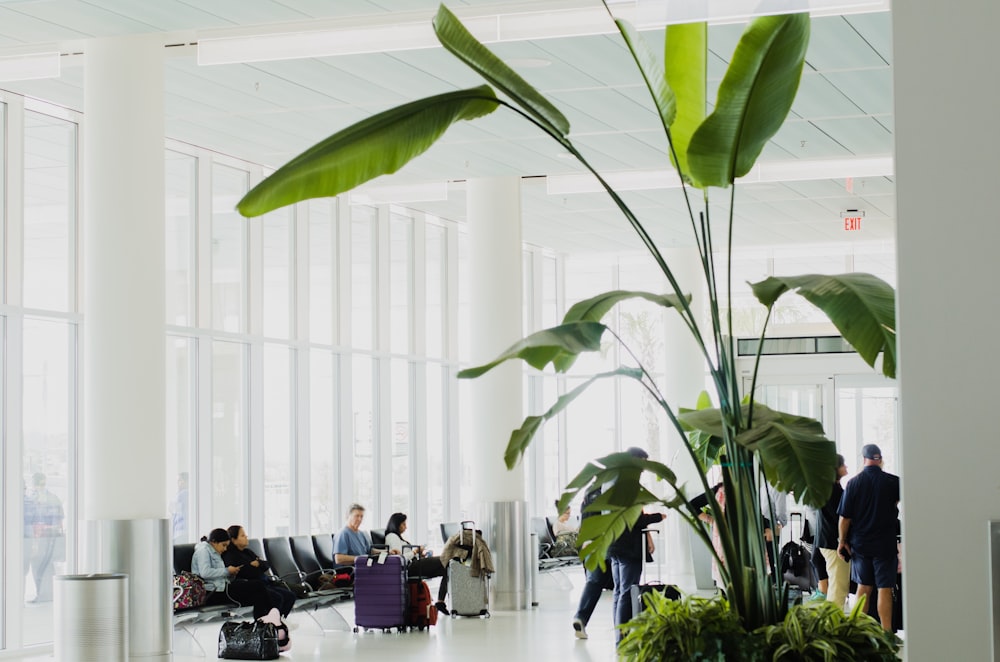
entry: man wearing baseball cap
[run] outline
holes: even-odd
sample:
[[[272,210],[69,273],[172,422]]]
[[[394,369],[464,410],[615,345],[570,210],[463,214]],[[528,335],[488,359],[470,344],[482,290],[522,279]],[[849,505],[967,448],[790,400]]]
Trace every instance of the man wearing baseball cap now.
[[[892,589],[895,584],[898,564],[896,541],[896,526],[900,493],[899,477],[882,471],[882,452],[876,444],[867,444],[862,449],[864,464],[862,471],[848,482],[838,508],[839,526],[838,554],[851,562],[851,579],[858,584],[857,597],[869,597],[874,587],[878,589],[878,613],[883,629],[892,631]]]

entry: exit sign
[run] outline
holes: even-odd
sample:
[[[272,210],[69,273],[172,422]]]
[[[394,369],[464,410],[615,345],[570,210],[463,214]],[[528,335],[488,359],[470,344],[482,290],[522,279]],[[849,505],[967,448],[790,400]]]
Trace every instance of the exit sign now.
[[[841,213],[844,231],[861,231],[862,227],[862,221],[865,215],[864,210],[850,209]]]

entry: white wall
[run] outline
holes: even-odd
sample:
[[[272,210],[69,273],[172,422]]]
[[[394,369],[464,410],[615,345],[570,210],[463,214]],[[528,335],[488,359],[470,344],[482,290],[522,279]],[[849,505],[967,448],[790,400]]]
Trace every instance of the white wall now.
[[[906,660],[993,660],[987,522],[1000,517],[1000,446],[997,442],[997,376],[1000,372],[1000,354],[996,351],[1000,232],[996,194],[1000,171],[1000,86],[997,82],[995,41],[1000,9],[996,0],[951,0],[947,2],[898,2],[893,5],[896,162],[898,211],[899,341],[905,602]]]

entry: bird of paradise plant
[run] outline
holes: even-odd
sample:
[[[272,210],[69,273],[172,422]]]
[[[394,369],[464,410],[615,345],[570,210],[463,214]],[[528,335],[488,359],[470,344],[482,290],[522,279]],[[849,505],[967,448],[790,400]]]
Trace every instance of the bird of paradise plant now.
[[[389,109],[342,130],[295,157],[248,193],[237,207],[248,218],[309,198],[338,195],[380,175],[394,172],[427,149],[456,121],[475,119],[501,109],[515,113],[553,139],[597,179],[648,250],[670,286],[670,292],[612,291],[572,305],[560,325],[527,336],[488,364],[459,372],[459,377],[473,378],[508,360],[520,359],[537,369],[569,370],[580,353],[598,351],[606,335],[615,335],[601,320],[618,302],[637,297],[675,311],[699,345],[719,405],[686,412],[667,402],[646,367],[637,362],[594,376],[562,396],[542,415],[528,416],[510,438],[504,460],[510,469],[519,462],[538,430],[598,379],[636,379],[671,421],[699,469],[699,485],[683,485],[667,465],[618,452],[590,462],[567,487],[559,505],[560,511],[577,495],[598,485],[609,486],[590,508],[596,515],[585,520],[580,533],[584,562],[591,568],[604,563],[607,547],[652,503],[675,510],[709,548],[717,561],[730,607],[747,630],[779,622],[786,611],[779,574],[770,569],[761,516],[760,485],[765,480],[807,504],[820,505],[827,499],[834,478],[835,448],[817,421],[773,410],[740,393],[730,307],[734,183],[751,169],[766,144],[780,128],[792,106],[805,60],[811,19],[804,13],[759,18],[749,23],[732,56],[711,113],[707,113],[707,26],[703,23],[667,26],[663,59],[655,53],[636,30],[622,19],[614,21],[643,79],[666,136],[665,158],[679,171],[708,299],[708,325],[697,318],[668,263],[638,216],[573,142],[568,119],[545,97],[472,36],[452,12],[442,5],[432,23],[440,43],[490,84],[441,94]],[[895,376],[894,292],[884,281],[863,273],[768,278],[750,287],[768,312],[760,337],[750,393],[755,387],[767,321],[778,297],[793,290],[824,311],[845,338],[872,367],[881,353],[883,374]],[[723,221],[725,249],[716,250],[708,196],[716,189],[728,190],[729,214]],[[714,550],[710,530],[692,503],[693,494],[706,493],[719,544]],[[714,464],[721,470],[725,508],[712,492],[705,472]],[[657,497],[640,483],[645,472],[670,485],[666,499]]]

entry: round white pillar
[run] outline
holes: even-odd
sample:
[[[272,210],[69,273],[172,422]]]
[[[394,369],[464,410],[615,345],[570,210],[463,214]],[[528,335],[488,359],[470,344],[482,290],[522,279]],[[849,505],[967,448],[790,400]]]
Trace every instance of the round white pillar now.
[[[159,37],[140,36],[92,40],[86,46],[84,125],[84,311],[85,429],[83,458],[84,516],[88,519],[128,519],[166,516],[165,436],[164,149],[163,43]]]
[[[496,569],[492,588],[494,608],[499,609],[527,609],[531,554],[528,535],[524,469],[522,464],[510,471],[505,468],[503,456],[511,432],[522,423],[522,363],[511,360],[472,382],[469,387],[474,437],[465,441],[464,456],[470,465],[474,494],[484,535],[493,552]],[[471,354],[474,366],[488,362],[522,337],[522,266],[520,177],[469,179],[466,190],[470,240]]]
[[[132,658],[169,658],[172,638],[170,526],[167,518],[165,416],[164,98],[163,43],[159,34],[90,40],[85,45],[86,68],[83,134],[84,236],[84,408],[85,430],[82,446],[84,542],[81,569],[91,572],[121,572],[129,574],[129,648]]]

